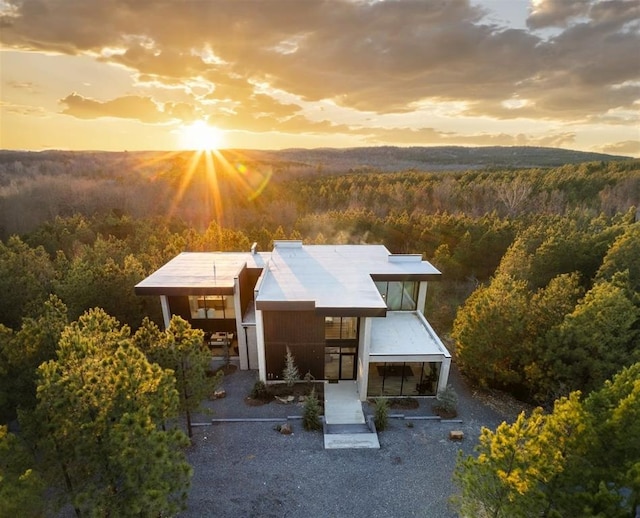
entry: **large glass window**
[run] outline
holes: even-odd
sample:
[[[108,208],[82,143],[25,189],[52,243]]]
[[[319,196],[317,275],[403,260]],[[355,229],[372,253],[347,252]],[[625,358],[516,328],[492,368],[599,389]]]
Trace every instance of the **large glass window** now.
[[[387,308],[391,311],[403,310],[412,311],[417,310],[417,298],[419,282],[413,281],[376,281],[375,283],[380,293],[387,304]]]
[[[340,340],[357,339],[358,325],[358,317],[325,317],[325,340]]]
[[[437,362],[396,362],[378,363],[372,362],[369,366],[369,375],[367,395],[371,397],[384,396],[388,397],[405,396],[436,396],[441,364]]]
[[[189,296],[189,302],[191,317],[193,319],[222,319],[235,318],[233,302],[233,297],[221,295],[203,295],[199,296]]]

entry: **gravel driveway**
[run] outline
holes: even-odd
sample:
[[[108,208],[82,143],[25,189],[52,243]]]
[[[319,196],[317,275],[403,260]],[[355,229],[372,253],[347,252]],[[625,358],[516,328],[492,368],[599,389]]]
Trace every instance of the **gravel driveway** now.
[[[450,379],[459,397],[458,423],[391,418],[388,429],[379,434],[381,450],[324,450],[322,432],[305,432],[300,421],[290,420],[294,434],[287,436],[276,433],[273,422],[230,422],[210,424],[212,418],[281,418],[283,424],[288,416],[301,416],[301,405],[273,403],[256,407],[246,405],[244,401],[256,378],[256,372],[238,371],[227,376],[223,384],[227,397],[207,403],[214,416],[198,416],[197,421],[204,424],[195,428],[194,443],[187,454],[194,470],[187,510],[180,517],[328,517],[370,518],[383,517],[421,517],[436,518],[457,516],[449,504],[450,497],[456,490],[451,478],[458,450],[471,453],[483,425],[494,428],[505,419],[510,420],[513,416],[500,413],[473,395],[465,385],[453,365]],[[419,409],[394,411],[408,416],[430,415],[431,400],[423,400]],[[464,430],[465,438],[462,442],[450,442],[448,432],[454,429]],[[372,408],[365,404],[365,414],[373,413]]]

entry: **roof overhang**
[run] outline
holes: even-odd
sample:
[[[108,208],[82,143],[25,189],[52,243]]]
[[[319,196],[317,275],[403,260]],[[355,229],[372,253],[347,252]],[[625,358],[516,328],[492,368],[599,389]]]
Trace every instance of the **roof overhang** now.
[[[135,286],[135,294],[140,295],[157,295],[174,296],[197,295],[233,295],[236,279],[244,268],[251,269],[263,269],[269,254],[247,252],[243,253],[225,252],[184,252],[175,257]]]

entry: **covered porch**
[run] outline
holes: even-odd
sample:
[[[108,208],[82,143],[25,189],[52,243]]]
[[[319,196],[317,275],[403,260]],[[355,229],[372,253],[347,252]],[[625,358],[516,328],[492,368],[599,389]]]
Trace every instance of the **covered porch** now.
[[[371,318],[371,340],[365,369],[361,373],[361,377],[366,377],[361,386],[366,386],[366,397],[411,397],[434,396],[447,386],[451,359],[451,355],[428,322],[420,312],[404,311],[388,312],[386,318]]]

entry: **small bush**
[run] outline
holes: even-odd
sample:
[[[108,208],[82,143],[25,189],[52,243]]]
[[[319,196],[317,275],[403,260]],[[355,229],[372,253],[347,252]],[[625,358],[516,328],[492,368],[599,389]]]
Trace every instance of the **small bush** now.
[[[303,425],[304,429],[309,431],[322,429],[322,424],[320,418],[321,409],[314,387],[305,400],[303,412]]]
[[[263,381],[259,380],[254,383],[250,396],[253,399],[263,400],[268,400],[271,396],[268,389],[266,385]]]
[[[458,397],[453,386],[449,385],[437,394],[435,408],[438,413],[444,417],[455,417],[457,414],[457,409]]]
[[[386,429],[388,424],[388,418],[389,404],[387,398],[376,398],[375,402],[374,415],[374,421],[377,431],[382,431]]]

